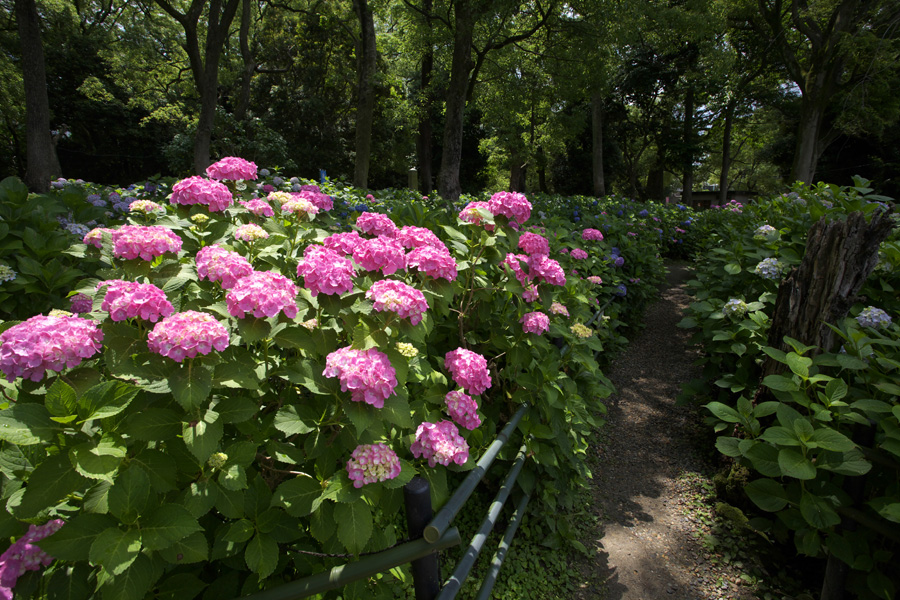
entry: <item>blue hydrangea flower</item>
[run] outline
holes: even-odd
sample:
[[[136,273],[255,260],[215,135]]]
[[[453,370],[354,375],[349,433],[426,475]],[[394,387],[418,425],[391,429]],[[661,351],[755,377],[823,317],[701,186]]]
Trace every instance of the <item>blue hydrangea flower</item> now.
[[[620,284],[617,286],[617,290],[614,294],[615,296],[620,297],[625,297],[627,293],[627,289],[625,285],[624,284]]]
[[[277,176],[275,177],[274,177],[272,181],[273,185],[277,186],[281,186],[284,182],[283,178]]]
[[[639,217],[647,217],[649,213],[648,212],[645,208],[644,210],[641,210],[638,214]]]
[[[755,273],[766,279],[775,280],[780,279],[782,273],[784,268],[783,264],[774,258],[767,258],[760,262],[755,268]]]
[[[858,323],[862,327],[881,328],[890,326],[892,319],[884,310],[871,306],[869,306],[862,310],[856,318]]]
[[[7,265],[3,264],[0,264],[0,284],[8,281],[12,281],[16,279],[17,275],[16,271],[15,271]]]
[[[748,308],[747,304],[743,301],[739,299],[729,299],[722,308],[722,313],[726,316],[742,316],[747,313]]]

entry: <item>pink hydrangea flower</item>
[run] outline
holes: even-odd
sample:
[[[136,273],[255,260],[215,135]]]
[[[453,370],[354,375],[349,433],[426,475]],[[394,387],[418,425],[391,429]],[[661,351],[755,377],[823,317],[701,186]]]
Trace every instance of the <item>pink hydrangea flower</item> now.
[[[39,526],[30,525],[28,532],[9,547],[0,557],[0,599],[7,600],[13,600],[13,590],[19,577],[27,571],[36,571],[51,564],[53,558],[45,552],[35,543],[58,531],[65,523],[60,519],[56,519]]]
[[[364,240],[355,229],[354,231],[332,234],[323,240],[324,246],[340,254],[348,255],[352,255],[357,246]]]
[[[106,285],[107,289],[100,309],[108,312],[112,321],[120,321],[136,317],[156,323],[160,318],[170,316],[174,311],[174,307],[168,300],[163,290],[154,285],[120,280],[109,280],[98,283],[97,290]]]
[[[545,314],[538,311],[525,314],[520,320],[523,325],[523,331],[527,333],[542,334],[549,330],[549,317]]]
[[[602,280],[603,279],[598,276],[590,276],[586,278],[587,281],[593,284],[598,285],[602,284]]]
[[[351,391],[351,401],[364,402],[378,408],[382,408],[386,399],[393,394],[397,384],[396,373],[387,356],[375,348],[364,350],[354,349],[348,346],[330,353],[326,358],[326,367],[322,374],[326,377],[339,377],[342,391]]]
[[[94,228],[83,237],[83,243],[87,245],[96,247],[98,249],[102,249],[102,238],[105,233],[111,235],[116,230],[109,228]]]
[[[428,310],[428,305],[424,295],[421,291],[400,281],[388,280],[380,280],[375,282],[366,293],[366,297],[373,300],[375,310],[395,312],[401,318],[408,317],[412,325],[416,325],[421,322],[424,314]]]
[[[355,274],[355,269],[352,262],[330,249],[323,246],[311,245],[304,252],[304,258],[297,267],[297,275],[304,278],[304,285],[315,297],[319,292],[328,295],[347,293],[353,289],[353,283],[352,278]]]
[[[455,423],[468,430],[473,430],[481,425],[481,420],[477,413],[478,405],[475,399],[474,399],[461,390],[456,390],[447,393],[445,397],[448,413]]]
[[[571,258],[579,260],[585,259],[588,257],[588,253],[584,250],[580,248],[576,248],[571,251]]]
[[[582,239],[586,241],[602,241],[604,238],[602,232],[596,229],[590,228],[585,228],[582,233]]]
[[[212,350],[223,351],[229,346],[229,335],[224,325],[210,314],[194,311],[184,311],[167,317],[155,325],[148,337],[148,346],[151,351],[181,363],[186,358],[193,358],[200,354],[209,354]]]
[[[528,256],[519,254],[508,253],[502,262],[501,260],[501,265],[506,265],[512,270],[517,280],[525,287],[529,281],[529,274],[525,272],[521,265],[523,261],[527,263],[528,259]]]
[[[207,175],[212,179],[221,180],[257,180],[257,164],[239,157],[228,156],[223,158],[209,166],[206,170]]]
[[[529,257],[529,273],[533,280],[538,282],[545,281],[553,285],[562,286],[566,285],[566,279],[564,271],[557,261],[546,256],[539,255]]]
[[[401,473],[401,466],[399,458],[393,450],[383,443],[367,445],[359,445],[353,452],[350,459],[347,463],[346,468],[349,477],[356,489],[368,484],[385,481],[396,478]]]
[[[66,368],[72,368],[81,363],[83,359],[90,358],[100,351],[103,334],[94,321],[74,316],[49,316],[37,315],[0,333],[0,370],[5,374],[7,381],[12,382],[19,376],[36,382],[41,380],[47,370],[59,372]]]
[[[274,216],[274,211],[270,204],[265,199],[255,198],[247,201],[241,200],[238,202],[250,212],[257,216],[266,217],[270,217]]]
[[[292,214],[303,219],[309,219],[319,213],[319,208],[309,200],[297,194],[291,194],[291,199],[285,202],[281,206],[281,210],[283,215]]]
[[[270,236],[263,228],[255,224],[251,223],[239,226],[235,231],[234,236],[236,240],[242,241],[250,243],[260,239],[266,239]]]
[[[535,285],[530,284],[525,287],[525,289],[522,294],[522,297],[525,302],[536,302],[539,298],[539,293]]]
[[[319,193],[321,193],[321,190],[319,186],[315,184],[304,184],[300,186],[300,192],[309,191]]]
[[[163,226],[137,226],[125,225],[112,232],[113,252],[116,257],[127,259],[135,259],[139,257],[144,260],[149,261],[167,252],[178,253],[182,247],[182,241],[174,232]]]
[[[373,239],[362,239],[353,252],[354,261],[364,269],[368,271],[380,270],[385,275],[389,275],[406,268],[406,255],[400,243],[389,237],[381,236]]]
[[[550,311],[552,314],[561,315],[568,317],[569,313],[566,306],[558,302],[553,302],[550,307]]]
[[[406,263],[408,267],[415,268],[429,276],[436,278],[443,278],[449,281],[454,281],[458,274],[456,262],[446,247],[423,246],[414,249],[406,256]]]
[[[458,216],[461,221],[480,226],[485,219],[479,211],[479,209],[491,212],[488,202],[475,201],[477,202],[471,202],[464,207]]]
[[[492,386],[492,381],[488,371],[486,359],[482,355],[466,349],[459,348],[449,352],[445,356],[445,367],[451,374],[455,382],[470,394],[479,395]]]
[[[170,198],[172,204],[190,205],[199,204],[208,206],[211,212],[222,211],[231,206],[233,202],[233,197],[227,186],[217,181],[213,181],[199,176],[193,176],[175,183]]]
[[[498,192],[492,196],[488,203],[490,212],[495,215],[506,215],[510,221],[514,221],[521,225],[525,223],[530,217],[532,205],[523,194],[515,192]]]
[[[272,317],[282,311],[286,317],[293,319],[297,314],[296,297],[299,289],[288,279],[275,271],[266,272],[255,272],[239,280],[226,294],[226,303],[230,314],[238,318],[244,318],[246,312],[257,318]]]
[[[93,301],[91,297],[79,292],[70,298],[70,306],[71,312],[78,314],[91,312],[93,308]]]
[[[469,447],[466,441],[461,437],[455,424],[451,421],[445,421],[438,423],[425,422],[419,425],[416,432],[416,438],[410,449],[415,457],[427,459],[429,466],[434,467],[437,463],[446,466],[452,462],[458,465],[465,464],[469,456]]]
[[[227,250],[217,245],[213,245],[202,248],[197,254],[195,261],[200,280],[207,279],[214,282],[219,281],[222,289],[230,289],[241,279],[253,273],[253,268],[246,258],[235,252]]]
[[[397,231],[396,238],[404,248],[411,249],[423,246],[445,247],[444,243],[429,229],[415,226],[404,226]]]
[[[364,233],[375,236],[384,236],[392,238],[396,235],[397,227],[395,223],[386,215],[374,212],[365,212],[358,216],[356,223],[357,227]]]
[[[529,255],[549,255],[549,241],[544,237],[538,234],[527,232],[521,234],[518,244],[518,247],[523,250]]]
[[[302,188],[309,186],[301,186],[301,190],[298,192],[291,195],[302,198],[312,203],[320,211],[326,212],[333,210],[333,201],[331,197],[319,191],[316,185],[316,190],[307,190]]]
[[[559,253],[564,254],[569,254],[569,249],[564,247],[559,250]]]
[[[129,204],[129,210],[133,212],[140,212],[145,214],[149,214],[162,208],[162,206],[155,202],[148,200],[135,200]]]

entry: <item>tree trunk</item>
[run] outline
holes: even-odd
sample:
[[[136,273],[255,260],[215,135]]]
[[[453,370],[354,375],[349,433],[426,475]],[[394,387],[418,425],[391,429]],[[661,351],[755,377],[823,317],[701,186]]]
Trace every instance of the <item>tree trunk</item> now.
[[[603,97],[599,92],[595,92],[592,96],[591,100],[592,112],[592,159],[593,191],[595,196],[601,197],[606,195],[605,179],[603,169],[604,165],[603,160]]]
[[[536,157],[538,178],[538,185],[540,193],[548,193],[546,177],[546,164],[547,162],[545,153],[542,146],[537,147]]]
[[[372,129],[375,103],[374,84],[376,65],[376,42],[373,13],[371,8],[366,0],[353,0],[353,7],[360,24],[360,35],[357,50],[358,99],[356,121],[355,147],[356,153],[353,185],[360,188],[366,188],[370,161]]]
[[[423,194],[428,194],[432,191],[433,181],[432,165],[433,157],[432,144],[433,130],[431,122],[433,101],[430,87],[434,56],[430,32],[428,38],[428,46],[422,59],[420,74],[420,87],[422,95],[422,106],[419,118],[417,138],[417,168],[419,176],[420,189]],[[432,0],[424,0],[422,10],[426,16],[426,24],[431,30],[431,20]]]
[[[799,267],[793,270],[780,284],[768,337],[768,346],[789,351],[782,338],[789,336],[804,344],[817,346],[822,351],[831,351],[834,343],[834,332],[825,324],[837,322],[846,316],[858,293],[876,265],[879,245],[890,233],[894,223],[880,213],[875,214],[870,223],[866,223],[865,216],[860,212],[850,213],[845,221],[827,222],[824,216],[814,224],[809,233],[805,254]],[[783,365],[769,357],[763,365],[762,378],[783,371]]]
[[[800,181],[806,183],[812,183],[815,175],[818,159],[823,149],[819,147],[819,139],[822,122],[824,115],[824,104],[816,99],[809,99],[805,94],[801,104],[800,122],[798,130],[798,136],[791,177],[792,181]]]
[[[524,192],[527,172],[527,163],[523,163],[521,154],[516,151],[512,151],[510,158],[510,174],[509,191]]]
[[[52,160],[52,142],[50,128],[50,113],[46,82],[46,75],[40,28],[40,19],[34,0],[16,0],[15,7],[18,30],[22,53],[22,65],[26,110],[26,166],[25,183],[32,192],[45,193],[49,191],[51,179],[60,173],[53,173]]]
[[[683,141],[685,147],[682,166],[683,170],[682,174],[683,178],[682,183],[682,203],[688,206],[692,206],[693,170],[693,133],[694,91],[693,87],[689,87],[686,93],[684,105],[684,118]]]
[[[646,190],[646,200],[661,201],[663,200],[664,169],[656,161],[648,174]]]
[[[238,121],[245,121],[249,107],[252,78],[255,72],[257,65],[249,46],[249,32],[252,14],[251,9],[252,4],[251,0],[242,0],[242,12],[239,33],[239,43],[243,66],[241,77],[240,95],[236,104],[234,115]]]
[[[461,191],[459,178],[462,150],[464,115],[469,74],[473,66],[471,55],[474,31],[474,13],[469,0],[457,0],[454,9],[455,28],[450,80],[446,97],[445,124],[440,171],[438,177],[438,192],[448,202],[455,202],[459,198]]]
[[[734,114],[736,107],[736,100],[730,99],[725,108],[723,137],[722,146],[722,161],[719,182],[718,205],[724,205],[727,201],[727,196],[729,189],[729,181],[728,176],[732,160],[731,153],[731,137]]]

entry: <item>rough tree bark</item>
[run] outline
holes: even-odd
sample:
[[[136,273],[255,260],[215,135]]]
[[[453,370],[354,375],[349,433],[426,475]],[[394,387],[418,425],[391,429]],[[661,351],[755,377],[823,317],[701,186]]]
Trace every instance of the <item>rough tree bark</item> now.
[[[684,105],[684,121],[683,138],[685,149],[683,158],[682,203],[688,206],[692,206],[693,168],[693,162],[694,158],[692,149],[693,139],[694,87],[689,87],[686,93]]]
[[[433,176],[432,169],[433,153],[432,144],[433,130],[431,121],[433,100],[430,86],[434,61],[434,55],[430,31],[432,26],[431,22],[432,0],[424,0],[421,11],[425,17],[426,25],[429,31],[426,51],[423,56],[420,69],[420,83],[422,95],[422,105],[418,123],[417,142],[417,167],[420,187],[420,191],[424,194],[430,194],[433,188]]]
[[[32,192],[45,193],[49,191],[51,179],[60,174],[53,172],[53,151],[50,127],[50,113],[46,82],[46,76],[40,26],[40,19],[34,0],[16,0],[15,5],[17,24],[22,53],[22,66],[26,107],[26,164],[25,183]]]
[[[257,65],[249,44],[249,32],[251,21],[251,10],[252,4],[251,0],[242,0],[242,11],[239,32],[239,43],[243,66],[241,74],[241,83],[240,94],[235,109],[235,118],[239,121],[243,121],[246,117],[249,107],[251,87],[251,82],[256,69]]]
[[[353,0],[353,7],[360,24],[360,33],[357,49],[357,90],[358,98],[356,120],[355,145],[356,152],[354,174],[354,186],[366,189],[371,153],[371,141],[375,102],[374,84],[376,67],[376,38],[373,13],[367,0]]]
[[[594,92],[591,99],[592,117],[592,173],[593,191],[595,196],[601,197],[606,195],[605,179],[603,168],[603,95],[599,92]]]

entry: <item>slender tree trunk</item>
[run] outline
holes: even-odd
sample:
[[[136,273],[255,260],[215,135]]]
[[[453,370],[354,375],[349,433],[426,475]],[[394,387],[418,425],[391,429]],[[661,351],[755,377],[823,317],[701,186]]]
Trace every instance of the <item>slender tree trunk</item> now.
[[[539,146],[537,149],[536,156],[539,192],[544,193],[548,193],[546,177],[546,164],[547,162],[545,153],[543,147]]]
[[[819,140],[824,113],[824,104],[817,97],[809,98],[812,94],[805,95],[801,102],[801,109],[797,143],[791,177],[792,181],[801,181],[805,183],[812,183],[815,175],[817,163],[821,152],[824,148],[820,148]]]
[[[252,14],[251,12],[252,0],[242,0],[242,10],[239,34],[240,51],[243,64],[240,93],[235,109],[235,118],[239,121],[245,120],[249,108],[251,87],[251,82],[257,66],[249,44],[249,32]]]
[[[606,193],[603,158],[603,95],[599,92],[595,92],[592,96],[591,102],[592,108],[592,159],[593,189],[594,195],[599,197],[607,195]]]
[[[428,34],[428,46],[422,59],[420,74],[420,82],[422,97],[422,106],[418,124],[417,145],[417,166],[421,192],[428,195],[432,190],[433,182],[432,164],[433,158],[432,142],[433,132],[431,119],[432,115],[432,106],[433,100],[430,88],[434,57],[430,33]],[[432,9],[432,0],[424,0],[422,10],[426,16],[426,23],[430,32],[431,24],[430,16]]]
[[[732,160],[731,153],[731,137],[736,101],[732,98],[727,104],[725,108],[722,148],[722,161],[719,182],[718,204],[723,206],[726,202],[729,189],[729,181],[728,176]]]
[[[474,13],[469,0],[457,0],[454,9],[455,28],[450,80],[446,97],[445,124],[440,171],[438,177],[438,192],[448,202],[455,202],[459,198],[461,191],[459,175],[462,153],[463,129],[467,87],[469,83],[469,74],[474,66],[471,57],[474,29]]]
[[[376,65],[376,42],[373,13],[367,0],[353,0],[353,7],[360,24],[360,34],[357,52],[357,71],[358,79],[357,90],[358,96],[355,143],[356,153],[354,175],[354,186],[366,189],[371,152],[371,141],[375,102],[374,84]]]
[[[527,163],[523,162],[521,154],[517,151],[512,151],[510,158],[510,176],[509,191],[523,192],[525,188],[525,184],[527,172]]]
[[[26,107],[26,166],[25,183],[32,192],[45,193],[49,191],[51,179],[60,173],[53,173],[52,160],[53,149],[50,128],[50,113],[46,82],[46,75],[40,28],[40,19],[34,0],[16,0],[15,7],[18,30],[22,53],[22,67]]]
[[[659,163],[658,157],[654,163],[648,174],[645,200],[661,201],[663,199],[664,169]]]
[[[684,107],[684,121],[683,140],[685,148],[683,159],[682,186],[682,203],[688,206],[692,206],[693,170],[693,139],[694,135],[693,126],[694,100],[694,91],[693,87],[688,87],[685,98]]]

